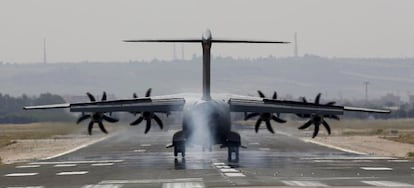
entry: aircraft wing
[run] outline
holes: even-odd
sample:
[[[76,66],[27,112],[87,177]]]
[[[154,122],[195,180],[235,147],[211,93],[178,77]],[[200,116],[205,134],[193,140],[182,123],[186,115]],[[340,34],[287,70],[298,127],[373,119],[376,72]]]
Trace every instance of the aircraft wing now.
[[[64,104],[45,105],[37,106],[30,106],[24,107],[25,110],[44,109],[69,108],[71,112],[100,112],[104,113],[109,112],[162,112],[178,111],[182,111],[185,101],[183,98],[170,98],[162,99],[140,98],[135,99],[113,100],[96,102],[76,103],[68,104],[70,103]]]
[[[378,113],[390,113],[390,110],[373,109],[341,106],[331,105],[327,105],[310,103],[306,103],[294,101],[279,100],[267,99],[260,99],[256,100],[252,99],[243,99],[231,98],[228,102],[230,107],[230,111],[235,112],[246,112],[269,113],[281,113],[304,114],[308,114],[331,115],[343,115],[345,111],[363,112]]]

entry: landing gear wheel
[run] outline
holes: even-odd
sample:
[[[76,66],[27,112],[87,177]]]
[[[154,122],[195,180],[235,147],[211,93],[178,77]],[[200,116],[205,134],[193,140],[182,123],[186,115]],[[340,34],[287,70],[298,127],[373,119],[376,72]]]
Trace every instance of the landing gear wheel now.
[[[184,159],[185,155],[185,144],[183,143],[178,143],[174,145],[174,156],[177,157],[179,152],[180,154],[181,152],[181,154]]]
[[[239,147],[237,146],[228,146],[228,162],[238,162],[239,160]],[[232,158],[234,152],[235,156],[235,158],[233,161]]]

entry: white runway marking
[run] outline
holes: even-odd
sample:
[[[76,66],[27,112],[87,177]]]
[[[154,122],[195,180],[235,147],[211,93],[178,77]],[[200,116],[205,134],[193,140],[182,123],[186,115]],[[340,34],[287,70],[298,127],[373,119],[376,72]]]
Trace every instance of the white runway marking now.
[[[414,186],[414,185],[404,183],[388,181],[360,181],[366,184],[375,186],[390,187],[410,187]]]
[[[412,167],[410,168],[414,170],[414,167]]]
[[[259,148],[259,150],[264,151],[270,151],[270,148]]]
[[[67,172],[62,172],[55,174],[59,176],[66,175],[83,175],[88,173],[88,171],[69,171]]]
[[[388,162],[394,162],[399,163],[410,162],[410,160],[388,160]]]
[[[29,176],[33,176],[39,174],[37,173],[10,173],[12,174],[7,174],[4,176],[9,177],[14,177]]]
[[[24,165],[20,166],[16,166],[16,168],[37,168],[41,166],[39,165]]]
[[[84,188],[120,188],[124,185],[114,184],[107,184],[101,185],[97,184],[99,185],[86,185],[81,187]]]
[[[78,165],[75,164],[58,164],[54,165],[54,167],[73,167]]]
[[[91,164],[91,166],[111,166],[115,163],[97,163],[95,164]]]
[[[283,181],[281,182],[288,186],[304,186],[321,187],[327,187],[328,185],[320,183],[321,182],[315,181]]]
[[[221,169],[228,169],[232,167],[225,165],[223,166],[216,166],[216,168]]]
[[[351,153],[362,155],[366,155],[366,153],[356,151],[344,148],[338,147],[333,145],[327,144],[313,140],[306,138],[307,139],[302,139],[303,141],[307,143],[311,143],[326,147],[327,147],[338,150],[346,152]]]
[[[143,184],[160,183],[168,183],[187,182],[201,182],[204,180],[201,178],[181,178],[179,179],[148,179],[130,180],[105,180],[100,182],[99,184]]]
[[[146,151],[145,149],[136,149],[138,150],[133,150],[133,152],[142,153]]]
[[[360,156],[356,157],[340,156],[329,156],[327,157],[307,157],[301,158],[299,159],[306,160],[329,160],[327,159],[336,160],[391,160],[396,159],[398,158],[390,157],[386,157],[368,156]]]
[[[246,176],[242,173],[236,172],[238,173],[232,172],[230,173],[224,173],[225,176],[232,177],[244,177]]]
[[[227,164],[223,163],[213,163],[214,166],[225,166]]]
[[[393,170],[392,168],[384,167],[361,167],[361,169],[371,171],[389,171]]]
[[[152,145],[150,144],[142,144],[139,146],[144,147],[148,147]]]
[[[247,145],[260,145],[260,143],[255,142],[254,143],[250,143]]]
[[[34,162],[29,164],[34,165],[48,165],[65,164],[82,164],[99,163],[116,163],[123,162],[123,160],[102,160],[100,161],[96,160],[93,160],[89,161],[66,161],[50,162]]]
[[[203,188],[205,187],[204,183],[200,182],[186,182],[182,183],[164,183],[162,187],[163,188]]]
[[[224,173],[233,172],[240,172],[236,169],[231,169],[233,168],[226,169],[224,168],[219,170]]]
[[[61,153],[56,155],[44,158],[43,160],[47,160],[59,157],[78,150],[86,147],[99,142],[111,137],[115,135],[116,134],[113,134],[109,136],[106,136],[97,140],[89,142],[89,143],[84,144],[72,149]]]

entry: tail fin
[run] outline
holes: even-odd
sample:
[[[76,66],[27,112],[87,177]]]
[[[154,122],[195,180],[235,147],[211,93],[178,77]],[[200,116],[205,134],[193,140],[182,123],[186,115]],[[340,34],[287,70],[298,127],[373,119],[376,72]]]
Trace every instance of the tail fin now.
[[[203,34],[201,39],[161,39],[139,40],[124,40],[124,42],[152,42],[175,43],[201,43],[203,50],[203,82],[202,80],[203,88],[203,93],[202,100],[211,100],[210,91],[210,77],[211,51],[211,47],[212,43],[247,43],[278,44],[286,44],[291,42],[276,41],[258,40],[243,40],[221,39],[213,39],[210,30],[208,30]]]

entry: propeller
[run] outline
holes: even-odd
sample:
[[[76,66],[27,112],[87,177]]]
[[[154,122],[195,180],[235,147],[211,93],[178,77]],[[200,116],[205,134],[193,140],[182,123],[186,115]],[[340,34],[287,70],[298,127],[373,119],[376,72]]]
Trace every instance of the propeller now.
[[[79,117],[76,123],[78,124],[85,120],[90,119],[90,121],[88,127],[88,132],[90,136],[92,133],[93,126],[96,122],[97,123],[101,131],[106,134],[108,133],[104,126],[103,121],[104,120],[108,122],[113,123],[118,122],[119,120],[112,117],[110,117],[101,112],[97,112],[89,114],[84,114],[84,113]],[[91,102],[96,102],[96,101],[95,97],[90,93],[88,92],[86,93]],[[107,97],[105,92],[104,91],[101,100],[102,101],[106,101]]]
[[[160,118],[153,112],[133,112],[135,115],[138,114],[138,113],[142,115],[137,119],[129,124],[132,126],[134,126],[139,124],[145,120],[146,122],[145,134],[147,134],[151,128],[152,123],[152,119],[154,119],[157,124],[159,125],[160,129],[163,129],[163,124]],[[152,89],[150,88],[146,91],[145,96],[146,97],[150,97]],[[139,98],[137,94],[135,92],[133,95],[133,98]]]
[[[265,122],[267,130],[270,132],[274,134],[274,131],[272,127],[270,122],[271,120],[275,121],[279,123],[286,123],[286,120],[279,118],[280,114],[273,115],[275,114],[271,113],[251,113],[249,114],[245,113],[245,117],[244,120],[247,120],[254,117],[259,116],[259,117],[256,122],[255,127],[255,129],[256,133],[257,133],[259,129],[262,122]],[[262,98],[266,98],[266,97],[259,89],[257,92],[260,97]],[[277,94],[276,90],[273,94],[272,99],[275,100],[277,99]]]
[[[331,129],[329,125],[325,120],[326,118],[331,119],[340,120],[340,118],[336,115],[329,115],[309,114],[298,114],[296,115],[302,118],[311,118],[307,122],[298,128],[302,130],[307,128],[311,126],[312,125],[314,125],[314,131],[312,137],[313,138],[315,138],[318,134],[320,129],[319,128],[321,124],[324,126],[330,136],[331,132]],[[320,93],[315,97],[314,104],[320,104],[321,93]],[[332,106],[337,102],[333,101],[325,104],[325,105]],[[304,103],[308,103],[308,102],[304,96],[302,99],[302,100]]]

